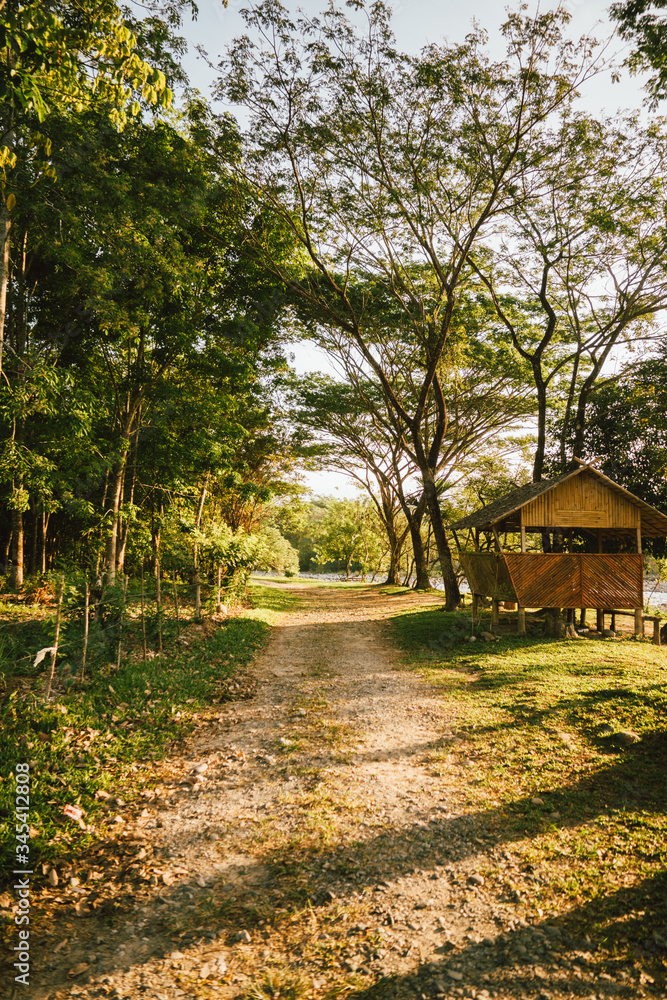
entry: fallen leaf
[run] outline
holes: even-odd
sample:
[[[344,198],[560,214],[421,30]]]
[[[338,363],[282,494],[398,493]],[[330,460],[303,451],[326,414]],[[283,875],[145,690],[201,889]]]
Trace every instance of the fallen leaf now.
[[[78,806],[67,804],[63,809],[63,815],[64,815],[74,820],[80,820],[84,814],[84,810]]]
[[[73,978],[81,975],[89,969],[89,963],[83,962],[74,966],[68,973],[69,977]]]

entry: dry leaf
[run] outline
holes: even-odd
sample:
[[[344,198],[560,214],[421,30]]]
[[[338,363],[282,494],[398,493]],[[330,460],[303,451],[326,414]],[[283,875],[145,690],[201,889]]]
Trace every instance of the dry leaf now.
[[[89,969],[89,963],[83,962],[74,966],[68,973],[69,977],[73,978],[81,975]]]

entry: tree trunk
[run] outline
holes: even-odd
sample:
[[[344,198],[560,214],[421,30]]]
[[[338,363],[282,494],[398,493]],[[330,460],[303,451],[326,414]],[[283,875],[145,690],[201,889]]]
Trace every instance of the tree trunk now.
[[[7,307],[7,297],[9,281],[10,255],[11,220],[10,212],[7,208],[4,198],[0,192],[0,316],[0,375],[2,375],[6,317]],[[3,144],[9,145],[8,136]]]
[[[130,524],[129,520],[126,519],[119,524],[119,541],[116,568],[117,573],[123,574],[124,570],[124,563]],[[131,473],[130,489],[128,503],[133,505],[136,477],[138,442],[138,432],[134,440],[134,450]],[[124,475],[122,491],[124,495],[125,489],[125,477]]]
[[[10,578],[10,585],[13,589],[18,590],[23,586],[24,574],[24,536],[23,513],[18,509],[12,509],[12,554]]]
[[[10,530],[8,534],[6,543],[4,549],[4,571],[7,575],[10,571],[10,563],[12,546],[13,538],[13,532]]]
[[[201,584],[199,568],[199,545],[195,540],[193,556],[195,587],[195,617],[198,622],[201,618]],[[196,530],[200,529],[208,488],[210,473],[207,473],[204,486],[203,486],[198,507],[195,525]]]
[[[426,589],[430,589],[430,580],[423,541],[421,535],[421,517],[417,523],[415,518],[409,525],[413,551],[414,563],[416,578],[414,585],[414,589],[421,590]]]
[[[545,614],[544,627],[543,631],[545,636],[553,638],[562,638],[565,633],[566,624],[563,619],[561,609],[559,608],[545,608]]]
[[[387,574],[386,585],[400,585],[400,564],[402,544],[399,543],[395,532],[393,538],[389,537],[389,543],[390,563]]]
[[[533,470],[533,482],[541,482],[545,458],[546,444],[547,396],[546,391],[539,368],[536,368],[534,363],[534,374],[537,392],[538,408],[538,431]]]
[[[162,503],[160,506],[160,525],[156,531],[154,518],[152,518],[153,565],[156,587],[156,609],[158,632],[158,651],[162,652],[162,613],[161,590],[160,551],[161,532],[163,509]]]
[[[37,561],[37,546],[38,524],[38,514],[37,503],[32,503],[32,528],[30,552],[29,571],[30,575],[34,575],[36,571]]]
[[[107,541],[106,552],[106,572],[107,582],[113,583],[116,577],[119,546],[120,522],[120,513],[122,508],[123,490],[129,440],[125,438],[122,443],[122,454],[114,467],[111,481],[112,487],[111,528]]]
[[[448,544],[434,480],[429,476],[424,476],[424,488],[439,559],[445,592],[445,610],[451,611],[458,607],[461,599],[460,591],[453,567],[450,548]]]
[[[113,476],[111,522],[111,527],[106,546],[106,575],[108,583],[114,583],[116,574],[119,522],[125,459],[123,458],[114,467]]]

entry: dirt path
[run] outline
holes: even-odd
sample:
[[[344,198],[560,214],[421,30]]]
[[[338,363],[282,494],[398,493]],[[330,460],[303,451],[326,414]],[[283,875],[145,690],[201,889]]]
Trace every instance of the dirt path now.
[[[484,816],[466,808],[466,760],[436,769],[432,750],[461,742],[445,699],[418,674],[399,669],[401,656],[392,646],[382,621],[401,608],[430,601],[422,595],[383,596],[378,588],[348,590],[295,587],[304,604],[282,620],[254,667],[255,696],[218,710],[193,737],[184,756],[165,765],[156,792],[146,797],[146,808],[126,818],[119,847],[125,890],[108,901],[104,918],[97,913],[62,920],[52,927],[31,1000],[59,997],[237,997],[255,989],[256,998],[333,997],[358,992],[377,997],[499,997],[605,996],[586,975],[586,943],[563,942],[557,926],[552,937],[527,925],[517,905],[488,889],[484,873],[511,856]],[[572,954],[585,956],[575,969]]]

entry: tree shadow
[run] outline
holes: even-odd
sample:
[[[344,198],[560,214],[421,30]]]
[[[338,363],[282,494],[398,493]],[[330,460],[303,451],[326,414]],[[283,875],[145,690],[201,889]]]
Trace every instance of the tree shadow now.
[[[648,995],[663,995],[667,949],[667,874],[663,871],[646,878],[636,885],[611,892],[601,891],[595,898],[574,907],[562,916],[542,920],[488,937],[481,941],[469,940],[460,944],[445,943],[437,949],[431,961],[422,963],[411,973],[382,978],[370,986],[349,993],[356,1000],[375,1000],[402,996],[477,995],[480,990],[493,990],[495,996],[543,997],[570,996],[590,996],[593,988],[598,996],[633,998],[646,995],[642,987],[649,983],[655,985]]]

